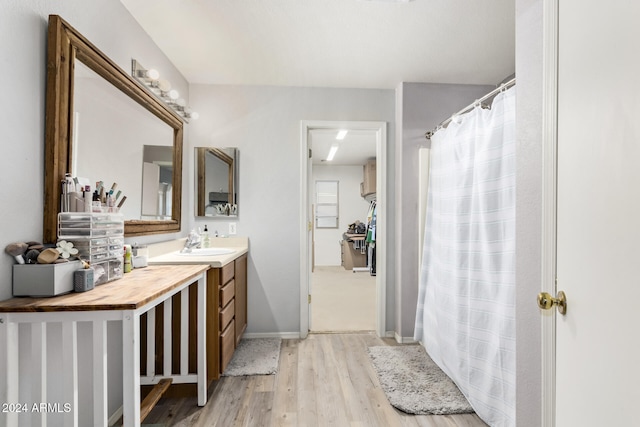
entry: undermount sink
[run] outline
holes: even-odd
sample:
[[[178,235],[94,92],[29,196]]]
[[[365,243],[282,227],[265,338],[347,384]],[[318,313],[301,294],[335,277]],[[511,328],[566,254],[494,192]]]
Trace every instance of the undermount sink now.
[[[186,256],[209,256],[224,255],[233,253],[235,250],[227,248],[217,247],[211,248],[195,248],[190,251],[192,252],[177,252],[177,255]]]

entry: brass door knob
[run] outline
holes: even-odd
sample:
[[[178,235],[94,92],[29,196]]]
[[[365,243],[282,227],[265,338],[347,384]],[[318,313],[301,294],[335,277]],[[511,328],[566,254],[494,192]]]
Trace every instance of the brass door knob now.
[[[547,292],[542,292],[538,294],[537,299],[537,303],[540,309],[549,310],[556,306],[560,314],[565,315],[567,310],[567,305],[566,296],[563,291],[559,291],[555,298]]]

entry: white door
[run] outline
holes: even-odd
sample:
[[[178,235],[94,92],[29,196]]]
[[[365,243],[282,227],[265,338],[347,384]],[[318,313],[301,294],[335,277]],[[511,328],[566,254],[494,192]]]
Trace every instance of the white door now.
[[[559,4],[558,140],[557,289],[566,292],[568,304],[566,316],[556,315],[556,427],[640,426],[640,311],[637,306],[640,301],[640,1],[561,0]]]

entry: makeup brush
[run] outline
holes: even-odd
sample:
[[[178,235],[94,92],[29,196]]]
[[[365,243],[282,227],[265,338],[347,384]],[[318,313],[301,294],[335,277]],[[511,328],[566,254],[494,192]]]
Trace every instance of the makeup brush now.
[[[28,246],[26,243],[19,242],[15,243],[11,243],[5,248],[5,252],[14,257],[18,264],[24,264],[25,262],[23,256],[28,248]]]
[[[127,197],[125,196],[124,195],[120,202],[117,206],[119,208],[121,208],[125,201],[126,201]]]

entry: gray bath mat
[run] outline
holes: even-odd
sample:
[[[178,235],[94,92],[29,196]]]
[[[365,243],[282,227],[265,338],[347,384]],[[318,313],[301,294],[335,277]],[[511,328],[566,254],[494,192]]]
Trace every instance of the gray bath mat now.
[[[253,338],[251,339],[242,339],[237,347],[233,356],[222,375],[227,376],[271,375],[277,373],[281,343],[281,338]]]
[[[402,346],[382,346],[368,347],[369,354],[380,381],[381,386],[391,404],[398,409],[407,413],[419,415],[433,414],[437,415],[470,413],[474,412],[467,400],[454,383],[430,358],[421,345],[406,345]]]

